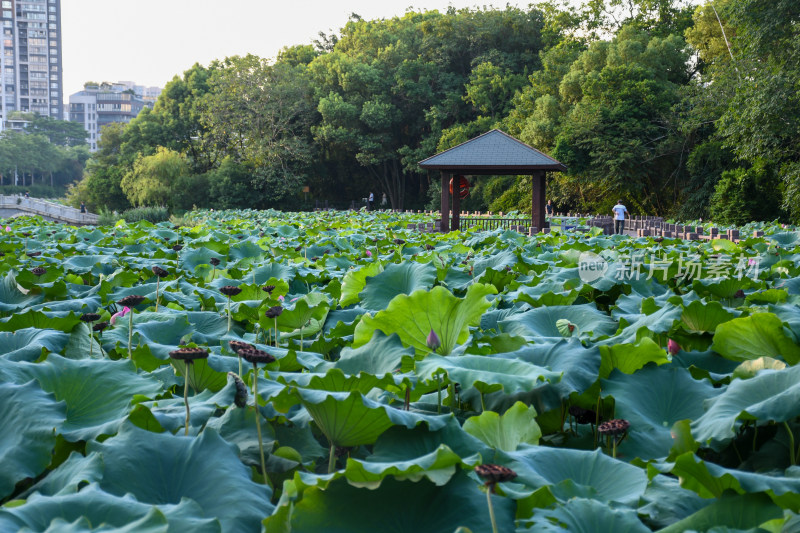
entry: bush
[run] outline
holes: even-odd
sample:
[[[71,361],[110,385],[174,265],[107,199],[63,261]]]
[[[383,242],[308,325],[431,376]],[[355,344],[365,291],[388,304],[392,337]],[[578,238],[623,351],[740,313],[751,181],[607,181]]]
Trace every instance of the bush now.
[[[127,210],[122,213],[120,218],[129,223],[133,223],[141,221],[147,221],[153,223],[157,223],[169,220],[170,216],[169,209],[165,206],[155,206],[151,207],[144,207],[134,208]]]
[[[718,224],[735,225],[742,225],[752,221],[765,221],[785,218],[785,214],[781,207],[782,190],[780,180],[773,168],[759,161],[749,169],[740,168],[723,172],[710,202],[710,211],[713,221]]]

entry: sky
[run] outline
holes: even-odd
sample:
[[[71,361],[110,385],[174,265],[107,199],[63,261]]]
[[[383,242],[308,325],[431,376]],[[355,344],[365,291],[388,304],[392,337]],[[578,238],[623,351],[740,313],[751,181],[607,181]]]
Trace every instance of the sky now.
[[[310,44],[320,32],[337,33],[353,12],[366,19],[387,18],[403,15],[409,8],[445,11],[451,5],[456,8],[483,6],[491,3],[472,0],[424,0],[415,4],[410,0],[139,0],[62,0],[62,33],[64,84],[64,99],[68,102],[69,95],[81,90],[86,81],[102,82],[133,81],[140,85],[161,87],[196,63],[207,65],[214,59],[250,53],[273,59],[284,45]],[[495,2],[499,6],[512,5],[527,6],[528,1]]]

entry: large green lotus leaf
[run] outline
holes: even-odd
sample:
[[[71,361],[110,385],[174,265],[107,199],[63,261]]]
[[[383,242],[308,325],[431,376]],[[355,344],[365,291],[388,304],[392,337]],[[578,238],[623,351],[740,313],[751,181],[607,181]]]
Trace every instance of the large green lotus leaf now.
[[[239,451],[239,456],[246,465],[260,466],[260,455],[258,437],[256,427],[256,410],[249,406],[245,408],[228,408],[223,416],[211,420],[206,427],[215,429],[225,441],[236,445]],[[276,439],[275,433],[269,422],[259,413],[258,418],[260,423],[265,454],[270,453],[275,445]]]
[[[235,447],[225,442],[215,430],[206,428],[198,437],[179,437],[166,433],[154,434],[125,423],[118,435],[100,443],[93,441],[87,445],[87,452],[97,451],[102,454],[105,465],[103,479],[98,483],[103,490],[118,496],[130,493],[139,501],[155,505],[176,505],[184,498],[192,499],[202,507],[202,517],[218,519],[225,532],[249,532],[258,528],[259,522],[273,511],[268,487],[254,483],[246,466],[239,460]]]
[[[608,377],[614,369],[627,374],[632,374],[649,363],[654,363],[658,365],[669,363],[668,352],[649,337],[644,337],[636,344],[627,344],[605,345],[598,347],[602,356],[600,370],[600,377]]]
[[[77,493],[85,484],[98,482],[102,477],[103,467],[102,457],[96,453],[92,453],[85,457],[77,452],[72,452],[65,461],[41,480],[23,493],[22,497],[26,498],[35,493],[48,496],[56,496]]]
[[[437,374],[446,374],[450,381],[458,383],[464,388],[474,387],[485,393],[502,390],[507,394],[529,391],[546,381],[556,384],[561,378],[562,373],[552,371],[523,361],[485,356],[472,356],[474,355],[444,357],[435,355],[430,355],[416,364],[416,372],[421,378],[434,381]]]
[[[630,421],[629,435],[619,447],[617,452],[624,456],[646,459],[666,457],[673,443],[671,429],[674,423],[686,419],[694,420],[704,414],[703,401],[719,394],[721,389],[715,389],[708,381],[695,381],[687,369],[671,366],[648,366],[632,375],[626,374],[615,370],[608,379],[601,382],[603,394],[613,396],[615,401],[615,417]]]
[[[468,458],[478,453],[486,461],[490,461],[496,453],[492,449],[479,439],[464,431],[456,418],[448,418],[444,426],[435,430],[430,429],[424,426],[418,426],[412,429],[401,426],[392,427],[381,435],[373,446],[373,453],[367,460],[386,463],[407,461],[433,453],[443,445],[452,450],[462,458]]]
[[[540,307],[520,314],[499,323],[503,331],[515,335],[530,337],[538,342],[558,340],[565,337],[556,325],[558,321],[564,319],[576,327],[570,336],[577,337],[583,336],[594,338],[606,335],[611,335],[617,330],[617,323],[607,315],[597,310],[593,303],[583,305],[557,306]]]
[[[396,384],[394,377],[390,375],[377,376],[366,372],[361,372],[357,374],[345,375],[341,369],[333,367],[328,369],[325,373],[317,372],[296,373],[296,372],[283,373],[271,372],[269,376],[280,383],[291,384],[301,387],[333,392],[347,392],[356,391],[366,394],[375,388],[382,388]]]
[[[559,500],[565,501],[575,497],[589,498],[603,502],[615,502],[627,505],[635,505],[646,489],[647,483],[647,476],[644,470],[610,457],[598,449],[590,452],[581,450],[535,446],[525,446],[514,452],[507,452],[512,461],[507,465],[519,475],[512,484],[506,484],[504,491],[508,494],[512,493],[513,485],[523,485],[528,489],[527,494],[543,487],[549,487],[554,496]],[[520,496],[526,496],[525,491],[518,491]]]
[[[719,325],[735,318],[735,315],[726,310],[719,302],[712,301],[705,304],[696,299],[685,307],[681,315],[681,319],[684,329],[693,333],[714,333],[716,329]]]
[[[407,411],[402,411],[366,398],[360,393],[356,391],[349,393],[344,392],[338,393],[300,388],[294,390],[310,415],[331,443],[340,447],[347,447],[374,443],[381,433],[394,425],[402,425],[408,428],[412,428],[424,422],[432,429],[442,428],[446,422],[447,416],[427,416]]]
[[[786,333],[781,319],[771,313],[756,313],[750,316],[734,319],[719,326],[716,331],[712,350],[727,358],[738,361],[742,361],[767,356],[774,358],[780,358],[793,365],[800,362],[800,347]]]
[[[352,375],[362,372],[379,376],[392,372],[399,368],[403,357],[414,356],[414,349],[404,347],[397,334],[385,335],[380,330],[376,330],[371,341],[356,349],[346,347],[341,350],[340,357],[334,366],[347,374]]]
[[[28,309],[24,311],[16,313],[0,322],[0,331],[15,331],[27,328],[50,329],[56,330],[68,333],[72,331],[76,325],[80,323],[80,315],[73,312],[62,312],[40,311]]]
[[[738,532],[746,530],[764,531],[758,527],[768,521],[783,517],[782,510],[772,502],[768,496],[762,493],[739,495],[735,495],[726,493],[709,505],[686,518],[659,531],[659,533],[683,533],[688,531],[709,532],[716,531],[720,528],[727,526]]]
[[[698,442],[709,445],[718,450],[733,438],[740,419],[747,420],[756,420],[764,424],[769,421],[780,422],[791,420],[800,414],[800,365],[780,371],[766,370],[747,380],[734,380],[723,393],[706,401],[704,406],[706,410],[704,415],[694,420],[692,424],[692,432]]]
[[[28,328],[10,332],[0,332],[0,358],[10,361],[25,361],[32,362],[37,360],[48,352],[61,352],[69,342],[70,336],[66,333],[49,329],[41,329]],[[0,380],[2,380],[2,374],[0,374]]]
[[[463,427],[464,431],[474,436],[493,448],[505,451],[515,451],[521,443],[538,444],[542,432],[536,421],[536,411],[533,407],[529,407],[521,402],[517,402],[502,415],[492,411],[485,411],[481,415],[469,418],[464,423]]]
[[[601,355],[597,347],[585,348],[579,339],[569,338],[571,339],[561,339],[554,343],[528,345],[514,352],[503,354],[498,354],[499,357],[521,360],[557,372],[561,372],[563,377],[560,382],[549,385],[556,389],[561,399],[573,392],[581,393],[587,389],[597,380],[601,362]]]
[[[168,533],[169,529],[168,520],[159,510],[154,508],[145,516],[133,522],[131,522],[121,527],[102,525],[96,528],[92,526],[91,522],[85,517],[81,517],[70,523],[60,518],[54,519],[43,533]],[[33,530],[27,528],[20,530],[20,533],[33,533]]]
[[[46,393],[34,381],[21,385],[10,383],[0,383],[0,455],[3,465],[0,469],[0,500],[13,492],[15,485],[26,478],[34,478],[43,472],[52,459],[51,454],[56,442],[56,434],[60,429],[65,419],[65,405],[54,400],[52,396]]]
[[[45,296],[43,292],[30,290],[25,289],[18,285],[16,277],[13,271],[9,271],[3,278],[0,284],[0,312],[11,312],[26,308],[43,301]]]
[[[399,264],[388,264],[384,271],[366,280],[365,288],[360,294],[361,301],[360,306],[370,310],[381,310],[386,308],[394,297],[400,294],[408,295],[418,290],[427,290],[431,288],[436,280],[436,268],[430,264],[424,264],[413,262],[406,262]]]
[[[225,256],[210,249],[202,246],[182,251],[180,255],[178,264],[181,269],[188,272],[194,272],[197,267],[201,265],[210,265],[209,261],[212,258],[220,259],[220,263],[219,267],[223,269],[227,267],[227,261]]]
[[[656,475],[651,480],[642,498],[641,505],[638,510],[641,516],[646,517],[647,521],[654,529],[665,527],[685,518],[710,504],[712,500],[703,498],[692,491],[681,487],[678,479],[665,475]]]
[[[221,390],[215,393],[209,389],[189,397],[190,411],[190,430],[201,429],[216,412],[220,409],[226,408],[233,403],[236,391],[233,379],[228,377],[228,384]],[[146,402],[142,402],[140,405],[147,407],[160,425],[172,433],[185,426],[185,405],[183,397],[172,398]]]
[[[732,377],[740,379],[748,379],[755,376],[759,371],[768,369],[771,370],[784,370],[788,366],[782,361],[767,357],[759,357],[761,358],[745,361],[737,366],[733,373]]]
[[[705,498],[719,498],[728,490],[741,494],[762,492],[768,494],[776,504],[796,512],[800,509],[800,467],[791,467],[787,472],[791,477],[762,474],[733,469],[728,469],[710,462],[704,462],[692,453],[686,453],[676,458],[673,468],[666,470],[681,479],[681,486],[692,491]]]
[[[455,531],[460,526],[474,532],[492,531],[486,504],[486,497],[477,484],[462,474],[458,474],[443,488],[427,481],[413,482],[386,478],[377,490],[357,488],[341,480],[332,484],[325,490],[310,488],[305,491],[301,501],[295,504],[289,518],[279,513],[265,521],[267,531],[287,531],[287,529],[274,529],[281,519],[289,521],[292,533],[362,533],[379,531],[389,533],[438,533]],[[514,503],[507,498],[493,496],[493,504],[499,531],[514,531]]]
[[[695,279],[692,283],[692,289],[698,294],[702,296],[710,295],[721,299],[732,300],[739,290],[745,290],[754,286],[757,282],[744,275],[741,279],[734,277],[726,277],[720,280],[708,279]]]
[[[77,255],[66,258],[61,264],[65,271],[76,274],[82,274],[91,273],[96,276],[112,274],[119,265],[115,256],[107,255]]]
[[[223,389],[227,382],[227,373],[213,369],[207,359],[199,359],[190,364],[188,370],[188,374],[189,384],[193,391],[199,393],[207,389],[217,392]],[[183,360],[170,359],[170,362],[178,375],[183,376],[187,376],[187,365]]]
[[[615,336],[605,342],[608,344],[614,344],[633,343],[645,336],[649,336],[653,334],[665,333],[672,329],[676,321],[680,320],[683,308],[667,302],[657,310],[648,314],[641,314],[631,323],[625,327]],[[652,298],[643,300],[643,311],[648,306],[652,308],[655,304]]]
[[[463,459],[445,444],[440,444],[438,448],[422,456],[403,459],[395,458],[380,460],[372,456],[362,459],[347,458],[346,467],[330,475],[322,476],[301,472],[296,473],[292,482],[292,491],[303,492],[310,487],[326,488],[337,479],[344,478],[352,485],[359,488],[377,489],[385,479],[408,480],[416,482],[425,479],[439,486],[445,486],[457,472],[457,467],[464,466],[473,467],[481,462],[481,458],[477,453]]]
[[[605,504],[591,499],[576,498],[570,500],[554,509],[537,511],[527,529],[516,529],[517,533],[525,531],[533,532],[584,533],[648,533],[652,531],[640,521],[636,511],[629,509],[612,509]]]
[[[360,302],[359,294],[366,286],[366,282],[367,278],[376,276],[383,271],[383,264],[377,261],[376,262],[368,263],[360,268],[347,272],[342,280],[341,295],[339,303],[342,308]]]
[[[290,307],[285,308],[277,320],[278,327],[281,332],[281,337],[287,337],[312,336],[321,330],[330,309],[330,304],[327,294],[319,292],[314,292],[303,296]],[[274,328],[274,319],[270,319],[265,316],[260,319],[261,327],[265,329]]]
[[[106,434],[113,434],[127,415],[134,395],[153,397],[163,392],[161,382],[151,377],[137,373],[132,362],[125,360],[115,361],[88,359],[74,360],[51,355],[45,362],[37,364],[19,363],[18,374],[38,381],[42,389],[53,394],[56,399],[66,403],[66,420],[61,429],[61,434],[69,441],[87,440]]]
[[[119,497],[103,491],[96,484],[91,484],[77,493],[49,496],[34,494],[21,506],[0,508],[0,531],[19,531],[26,527],[30,531],[60,533],[61,529],[49,529],[54,521],[61,520],[70,524],[78,520],[86,520],[94,527],[104,526],[115,532],[115,528],[124,528],[141,520],[155,510],[167,519],[169,533],[181,533],[187,531],[199,533],[222,533],[220,522],[213,518],[205,518],[203,509],[195,502],[185,499],[174,505],[163,505],[156,507],[136,500],[130,495]]]
[[[463,344],[469,337],[469,326],[478,326],[482,315],[491,305],[486,296],[497,293],[492,285],[473,284],[469,288],[464,298],[459,298],[443,287],[438,286],[429,291],[417,291],[410,295],[399,295],[392,300],[386,310],[378,312],[373,318],[370,314],[365,315],[356,327],[352,348],[358,348],[371,340],[375,330],[382,330],[387,336],[397,332],[404,344],[413,346],[419,354],[431,353],[431,349],[427,345],[426,340],[430,332],[434,331],[442,343],[437,353],[444,355],[449,354],[457,344]]]

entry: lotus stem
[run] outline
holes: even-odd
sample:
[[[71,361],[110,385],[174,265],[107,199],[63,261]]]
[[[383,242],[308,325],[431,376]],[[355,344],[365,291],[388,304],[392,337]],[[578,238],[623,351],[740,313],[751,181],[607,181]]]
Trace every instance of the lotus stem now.
[[[92,327],[90,324],[88,328],[89,329],[90,345],[90,358],[92,357],[93,353],[93,332]]]
[[[277,315],[274,319],[275,329],[275,346],[277,349],[279,342],[279,335],[277,323]]]
[[[617,444],[617,440],[614,436],[613,440],[612,451],[612,458],[616,458],[616,450]]]
[[[160,278],[159,276],[155,276],[157,277],[157,282],[156,301],[156,306],[155,311],[158,312],[159,304],[159,294],[160,282]]]
[[[227,332],[230,333],[231,329],[231,321],[230,300],[230,296],[228,296],[227,299],[227,313],[228,317],[227,328]],[[240,374],[241,376],[241,371]]]
[[[189,382],[188,375],[189,365],[192,363],[186,359],[184,369],[184,377],[185,381],[184,388],[184,399],[186,412],[185,425],[185,436],[189,436],[190,412],[190,408],[188,400],[188,396]]]
[[[406,411],[410,411],[410,388],[411,387],[407,386],[405,392],[405,398],[404,407]]]
[[[267,473],[265,464],[265,460],[260,422],[260,414],[258,406],[257,384],[258,380],[258,372],[256,363],[253,363],[254,370],[253,391],[254,400],[255,416],[259,447],[262,473],[266,481],[267,478]],[[266,484],[269,484],[268,480]]]
[[[490,484],[487,488],[487,504],[493,533],[499,533],[498,529],[491,499],[491,495],[494,489],[494,484]]]
[[[482,392],[480,392],[480,398],[481,408],[481,412],[485,412],[486,410],[485,404],[484,393]]]
[[[783,423],[788,435],[789,441],[790,460],[790,464],[793,466],[797,464],[797,457],[795,449],[795,442],[794,438],[793,433],[787,421],[784,421]]]
[[[336,448],[333,442],[331,442],[330,445],[329,459],[328,472],[329,474],[334,472],[335,470],[335,463],[336,459],[335,454],[335,450]]]
[[[457,403],[455,389],[455,384],[451,383],[449,390],[451,412],[455,412],[454,411],[458,404]]]
[[[442,399],[441,390],[441,376],[437,374],[437,414],[441,414]]]
[[[602,399],[601,398],[601,393],[599,393],[598,398],[597,404],[595,424],[592,428],[594,440],[594,446],[597,447],[597,443],[598,433],[594,428],[599,427],[600,420],[601,404]]]
[[[131,358],[132,356],[132,348],[131,350],[132,342],[132,336],[133,314],[133,309],[132,307],[129,313],[129,323],[128,346],[128,357]]]

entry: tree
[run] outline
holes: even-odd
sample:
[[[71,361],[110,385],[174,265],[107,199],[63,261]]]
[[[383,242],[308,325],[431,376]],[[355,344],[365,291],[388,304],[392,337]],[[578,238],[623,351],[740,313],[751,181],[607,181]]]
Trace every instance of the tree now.
[[[173,194],[184,182],[184,178],[189,175],[189,170],[185,156],[160,146],[154,155],[146,156],[140,155],[133,166],[133,170],[125,174],[121,182],[121,188],[133,206],[175,206]]]
[[[78,146],[87,144],[88,134],[80,123],[69,121],[64,121],[35,114],[28,128],[28,132],[34,134],[40,134],[45,136],[49,139],[50,143],[62,146]]]
[[[202,100],[200,121],[204,128],[208,147],[216,153],[215,159],[228,158],[251,169],[251,202],[252,207],[281,207],[297,196],[314,154],[309,132],[315,113],[304,67],[280,63],[271,66],[267,60],[251,55],[244,57],[235,57],[224,59],[209,80],[210,93]],[[252,191],[256,191],[259,197],[253,198]]]

